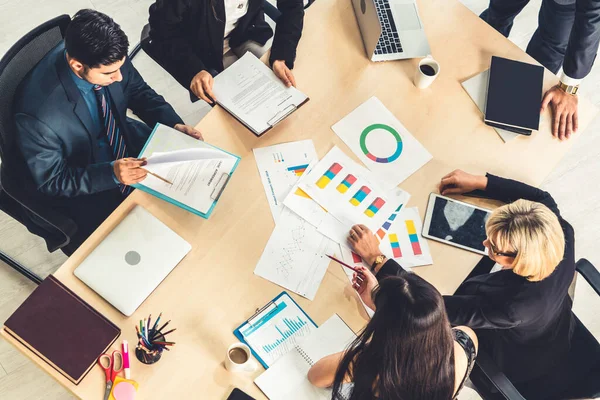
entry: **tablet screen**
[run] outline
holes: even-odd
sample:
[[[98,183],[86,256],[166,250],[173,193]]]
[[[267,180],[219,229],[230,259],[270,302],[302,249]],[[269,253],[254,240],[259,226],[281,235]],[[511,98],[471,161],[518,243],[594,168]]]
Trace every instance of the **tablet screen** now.
[[[428,233],[431,236],[447,242],[454,243],[472,249],[479,252],[484,252],[485,248],[482,242],[486,239],[485,224],[489,216],[489,212],[441,197],[435,197],[434,207],[431,213],[431,220]]]

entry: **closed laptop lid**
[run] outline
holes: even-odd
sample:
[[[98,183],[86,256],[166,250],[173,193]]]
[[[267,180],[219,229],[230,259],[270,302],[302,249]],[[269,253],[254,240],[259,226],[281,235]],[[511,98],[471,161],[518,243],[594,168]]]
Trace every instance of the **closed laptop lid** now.
[[[183,258],[191,249],[191,245],[141,206],[135,206],[131,211],[88,256],[74,272],[77,277],[120,311],[127,316],[131,315]]]

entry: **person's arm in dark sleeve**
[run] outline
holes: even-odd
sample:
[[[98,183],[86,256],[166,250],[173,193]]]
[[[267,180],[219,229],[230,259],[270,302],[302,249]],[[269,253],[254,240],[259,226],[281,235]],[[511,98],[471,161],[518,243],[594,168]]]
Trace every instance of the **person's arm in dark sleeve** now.
[[[571,32],[569,41],[564,58],[563,73],[568,77],[574,79],[584,79],[590,72],[596,56],[600,42],[600,2],[596,0],[576,0],[575,20]]]
[[[193,77],[201,71],[206,69],[204,62],[194,50],[193,43],[183,27],[191,23],[198,24],[202,21],[187,21],[191,16],[191,9],[190,0],[158,0],[149,8],[149,18],[152,56],[157,58],[181,85],[189,89]]]
[[[547,192],[524,183],[509,179],[499,177],[488,173],[486,174],[487,180],[487,185],[485,189],[485,194],[490,198],[502,201],[506,203],[510,203],[519,199],[523,199],[541,203],[545,205],[558,216],[560,216],[560,212],[556,203],[552,196]]]
[[[454,295],[450,296],[443,296],[449,320],[452,326],[457,326],[464,325],[474,329],[508,329],[519,325],[521,322],[513,317],[507,308],[505,309],[489,304],[482,296],[468,295]]]
[[[17,143],[26,161],[35,183],[40,192],[52,196],[71,197],[96,193],[118,187],[118,183],[114,177],[113,167],[110,162],[99,163],[89,165],[84,168],[70,167],[63,155],[62,148],[62,142],[55,132],[42,122],[33,117],[26,114],[16,114],[15,119],[17,130]]]
[[[177,124],[183,124],[182,120],[169,103],[167,103],[163,97],[158,94],[146,83],[138,72],[128,59],[126,61],[127,66],[121,70],[128,74],[127,79],[127,87],[123,89],[128,98],[128,107],[150,127],[154,127],[158,122],[173,128]]]
[[[303,0],[277,0],[277,7],[281,13],[277,22],[269,61],[271,66],[276,60],[283,60],[289,69],[293,69],[296,56],[296,50],[302,34],[304,14]]]
[[[384,279],[389,276],[396,276],[400,275],[404,273],[409,273],[408,271],[404,270],[402,266],[392,259],[387,259],[380,268],[375,268],[375,274],[378,280]]]

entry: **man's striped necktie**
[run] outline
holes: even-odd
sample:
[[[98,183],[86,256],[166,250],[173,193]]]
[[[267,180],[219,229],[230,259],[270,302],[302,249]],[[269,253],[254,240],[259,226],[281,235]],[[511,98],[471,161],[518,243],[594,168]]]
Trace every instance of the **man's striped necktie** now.
[[[94,90],[98,103],[108,141],[112,151],[114,159],[116,160],[127,157],[127,149],[124,138],[121,134],[120,130],[112,110],[109,97],[105,95],[105,91],[102,86],[95,85]],[[126,196],[131,192],[132,187],[120,184],[120,191]]]

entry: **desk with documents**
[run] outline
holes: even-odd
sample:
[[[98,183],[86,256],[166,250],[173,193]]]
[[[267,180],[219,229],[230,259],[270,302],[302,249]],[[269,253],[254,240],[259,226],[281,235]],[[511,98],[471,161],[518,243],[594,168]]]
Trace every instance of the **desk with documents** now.
[[[584,97],[579,100],[580,129],[573,139],[563,143],[553,139],[550,131],[551,117],[549,111],[542,116],[539,132],[504,143],[492,129],[484,124],[482,115],[460,83],[488,68],[492,55],[532,62],[530,57],[487,25],[456,0],[418,1],[419,9],[433,54],[444,70],[430,88],[421,91],[413,86],[412,79],[418,60],[372,64],[366,56],[350,1],[318,0],[308,9],[294,72],[299,88],[312,99],[260,139],[222,109],[216,106],[198,126],[208,142],[242,158],[210,219],[206,220],[139,190],[135,191],[54,275],[123,331],[121,338],[136,344],[135,322],[147,315],[163,312],[177,323],[177,348],[153,366],[132,362],[132,377],[140,383],[139,399],[193,398],[224,399],[235,385],[259,400],[265,397],[252,381],[262,370],[248,376],[230,374],[223,366],[226,350],[235,340],[233,330],[281,291],[281,287],[252,274],[274,225],[251,149],[293,140],[312,139],[321,158],[336,144],[357,161],[330,127],[371,96],[377,96],[433,156],[432,160],[401,184],[412,195],[408,206],[418,206],[422,218],[429,193],[435,190],[440,177],[457,168],[476,173],[493,172],[538,186],[568,150],[596,114],[596,110]],[[130,318],[126,318],[76,278],[72,271],[136,204],[143,206],[192,245],[192,250]],[[336,312],[356,333],[365,323],[364,310],[355,297],[340,266],[332,263],[313,302],[292,294],[298,303],[319,326]],[[414,270],[445,294],[453,293],[481,256],[431,241],[430,248],[435,264]],[[22,351],[43,369],[77,396],[86,399],[100,399],[104,389],[104,372],[95,367],[79,385],[75,386],[2,332],[3,337]],[[544,89],[551,87],[558,79],[546,71]]]

